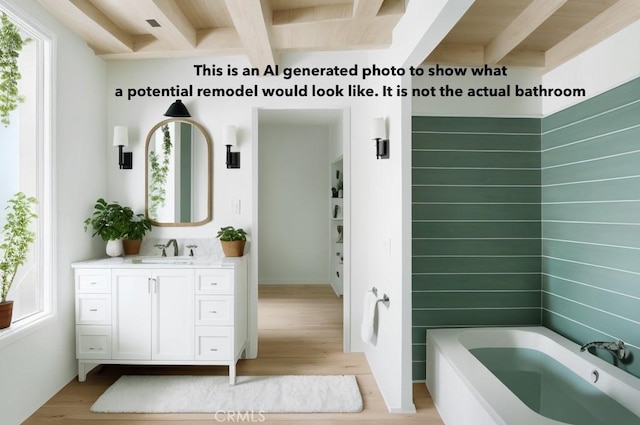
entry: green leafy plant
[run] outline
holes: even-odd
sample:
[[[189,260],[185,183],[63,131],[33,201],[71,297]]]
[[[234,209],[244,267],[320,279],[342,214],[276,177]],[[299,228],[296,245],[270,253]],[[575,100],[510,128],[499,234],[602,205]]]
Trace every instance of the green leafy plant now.
[[[170,157],[172,149],[172,143],[168,124],[166,124],[161,127],[163,134],[163,139],[162,154],[159,154],[154,151],[149,152],[149,161],[151,170],[150,177],[149,204],[149,217],[157,220],[158,208],[165,205],[166,189],[166,183],[169,170],[170,161]]]
[[[98,235],[105,241],[121,239],[127,236],[130,228],[130,222],[134,214],[131,208],[123,206],[116,202],[111,203],[107,203],[103,198],[99,198],[96,202],[93,214],[84,221],[84,228],[86,232],[90,226],[93,230],[92,238]]]
[[[1,302],[6,302],[6,298],[14,279],[18,269],[26,260],[30,245],[35,241],[35,232],[30,229],[31,221],[37,217],[31,207],[38,202],[34,197],[27,197],[23,192],[18,192],[8,201],[6,222],[2,230],[4,237],[3,243],[0,245],[3,255],[0,264]]]
[[[226,227],[222,227],[218,232],[216,237],[223,241],[234,241],[245,240],[247,239],[247,235],[246,231],[241,228],[236,229],[230,225]]]
[[[6,128],[10,123],[9,114],[16,109],[19,103],[23,101],[23,97],[19,95],[18,86],[18,82],[21,78],[18,66],[18,58],[24,44],[28,39],[22,39],[18,29],[9,19],[4,12],[1,17],[0,38],[0,121]]]
[[[128,228],[126,238],[132,240],[140,240],[144,237],[147,232],[151,230],[152,226],[150,221],[142,213],[133,215],[130,219]]]

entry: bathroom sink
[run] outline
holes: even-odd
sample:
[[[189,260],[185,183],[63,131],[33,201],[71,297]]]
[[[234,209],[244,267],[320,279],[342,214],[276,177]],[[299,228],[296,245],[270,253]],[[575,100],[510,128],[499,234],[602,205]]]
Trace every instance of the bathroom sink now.
[[[159,256],[140,256],[132,259],[132,263],[137,264],[196,264],[201,262],[202,260],[198,259],[198,257],[188,256],[169,256],[165,257]]]

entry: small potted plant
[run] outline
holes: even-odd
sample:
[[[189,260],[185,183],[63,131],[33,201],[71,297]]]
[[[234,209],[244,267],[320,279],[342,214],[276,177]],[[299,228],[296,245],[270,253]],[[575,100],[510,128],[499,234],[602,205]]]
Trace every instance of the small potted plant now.
[[[125,255],[135,255],[139,254],[142,240],[146,233],[151,230],[152,226],[150,221],[143,213],[135,214],[127,207],[124,208],[132,212],[129,220],[127,233],[123,241],[123,249]]]
[[[102,197],[96,201],[93,214],[83,222],[85,231],[91,226],[93,230],[92,238],[98,235],[107,242],[106,253],[110,256],[119,256],[123,254],[123,248],[122,239],[127,236],[133,211],[129,208],[123,206],[116,202],[108,203]]]
[[[232,226],[225,227],[222,227],[218,232],[216,237],[220,239],[223,251],[226,257],[239,257],[243,256],[247,237],[246,231],[241,228],[236,229]]]
[[[29,229],[31,221],[37,217],[30,207],[37,202],[35,198],[26,196],[23,192],[18,192],[13,198],[8,201],[6,222],[2,230],[4,239],[0,247],[2,254],[0,261],[0,283],[1,287],[0,312],[0,329],[9,327],[12,321],[13,301],[5,300],[12,285],[18,269],[26,260],[30,245],[35,241],[35,232]]]

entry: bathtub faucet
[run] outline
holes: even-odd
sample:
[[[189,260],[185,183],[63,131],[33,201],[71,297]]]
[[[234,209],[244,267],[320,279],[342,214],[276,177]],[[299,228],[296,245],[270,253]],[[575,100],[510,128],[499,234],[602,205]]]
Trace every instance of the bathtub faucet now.
[[[623,360],[625,357],[625,345],[623,341],[619,340],[614,342],[593,342],[587,343],[581,346],[580,351],[582,352],[592,347],[597,348],[602,348],[610,351],[615,354],[618,359]]]

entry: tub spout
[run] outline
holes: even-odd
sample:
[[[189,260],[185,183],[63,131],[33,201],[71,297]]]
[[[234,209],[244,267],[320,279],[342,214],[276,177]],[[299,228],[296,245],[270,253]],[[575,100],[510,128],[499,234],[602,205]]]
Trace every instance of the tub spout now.
[[[619,340],[612,342],[590,342],[585,344],[581,346],[580,351],[582,352],[592,347],[597,348],[602,348],[607,350],[613,353],[618,359],[623,360],[626,354],[625,349],[625,345],[623,341]]]

